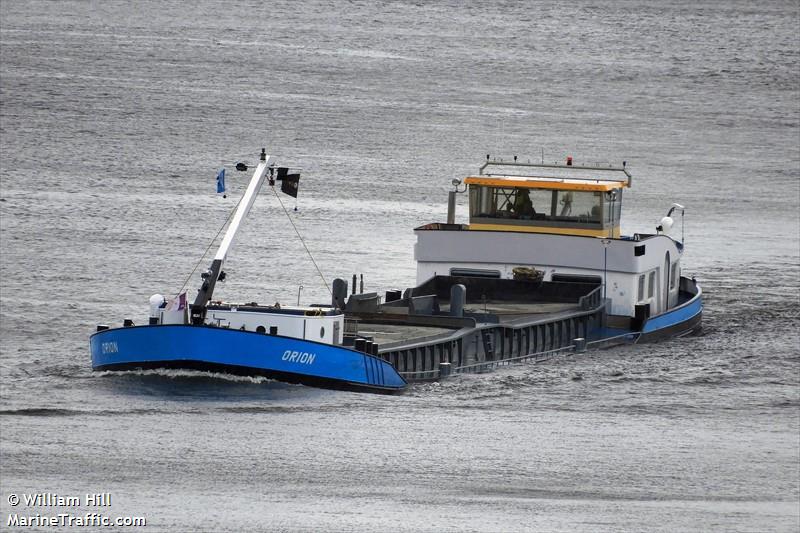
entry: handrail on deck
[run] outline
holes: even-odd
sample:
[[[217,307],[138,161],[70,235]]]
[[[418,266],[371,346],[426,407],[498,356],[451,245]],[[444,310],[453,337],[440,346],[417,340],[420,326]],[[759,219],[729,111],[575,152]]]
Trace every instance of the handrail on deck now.
[[[636,344],[642,336],[642,332],[628,332],[613,336],[587,342],[587,347],[596,347],[605,344],[617,344],[617,342],[623,339],[630,344]]]
[[[585,310],[592,309],[600,305],[601,297],[601,293],[602,285],[598,285],[597,287],[587,294],[583,296],[579,299],[578,303],[581,309]]]

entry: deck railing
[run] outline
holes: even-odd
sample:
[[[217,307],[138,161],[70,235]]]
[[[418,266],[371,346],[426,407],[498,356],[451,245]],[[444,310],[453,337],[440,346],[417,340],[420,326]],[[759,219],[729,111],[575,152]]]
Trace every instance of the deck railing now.
[[[485,361],[455,368],[454,372],[471,373],[479,373],[496,367],[509,365],[515,363],[533,359],[538,362],[547,360],[561,353],[574,351],[575,345],[573,344],[546,351],[533,353],[495,361]]]
[[[581,309],[569,314],[559,314],[528,322],[514,322],[476,325],[463,325],[457,330],[422,339],[417,339],[412,343],[393,343],[379,351],[379,356],[394,366],[402,376],[410,382],[440,379],[450,374],[483,372],[496,367],[528,360],[543,361],[557,354],[584,350],[586,346],[584,339],[592,338],[594,332],[603,326],[604,310],[601,289],[599,285],[579,299]]]
[[[493,361],[484,361],[468,365],[464,365],[452,368],[452,373],[480,373],[488,371],[501,366],[507,366],[516,363],[526,361],[533,359],[536,363],[548,360],[560,354],[567,353],[571,353],[575,351],[576,345],[572,344],[554,349]],[[412,381],[434,380],[441,378],[440,368],[430,370],[403,372],[398,372],[401,376]]]
[[[633,344],[637,343],[642,334],[639,332],[631,332],[593,341],[587,342],[587,346],[594,348],[601,348],[609,346],[615,346],[621,344]]]
[[[602,293],[602,285],[599,285],[593,290],[589,293],[579,299],[580,308],[586,310],[595,308],[600,305]]]

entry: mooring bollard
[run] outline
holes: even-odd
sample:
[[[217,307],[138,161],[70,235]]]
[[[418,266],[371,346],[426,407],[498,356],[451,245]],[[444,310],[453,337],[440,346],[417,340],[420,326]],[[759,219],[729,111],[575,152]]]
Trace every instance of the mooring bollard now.
[[[455,284],[451,287],[450,296],[450,315],[456,317],[462,317],[466,299],[466,287],[462,284]]]
[[[339,278],[333,279],[332,292],[332,304],[334,308],[340,309],[344,309],[345,307],[348,294],[348,289],[347,282]]]
[[[366,339],[360,337],[355,339],[354,344],[354,349],[360,352],[365,352],[366,346]]]
[[[441,379],[450,376],[451,372],[451,364],[449,363],[444,362],[439,364],[439,378]]]
[[[578,353],[582,353],[586,351],[586,347],[587,343],[585,338],[574,338],[573,341],[574,348],[574,352]]]

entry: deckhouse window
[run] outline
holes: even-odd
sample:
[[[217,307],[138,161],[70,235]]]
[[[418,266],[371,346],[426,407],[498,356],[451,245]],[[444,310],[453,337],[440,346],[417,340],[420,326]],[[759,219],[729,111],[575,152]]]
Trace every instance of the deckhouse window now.
[[[619,225],[621,216],[622,194],[622,189],[616,189],[603,193],[603,208],[605,223],[608,225]]]
[[[559,225],[564,222],[571,223],[601,225],[604,199],[603,193],[590,191],[572,191],[534,188],[478,186],[472,185],[470,189],[470,217],[484,219],[489,218],[540,221],[548,221],[550,225]]]
[[[640,302],[644,300],[645,286],[645,275],[643,274],[638,276],[638,286],[637,301]]]
[[[518,195],[516,190],[512,188],[492,188],[492,192],[494,196],[493,203],[497,207],[497,211],[504,212],[511,211],[517,200]]]
[[[599,223],[601,219],[602,208],[601,204],[602,200],[600,192],[580,191],[555,191],[557,194],[553,211],[553,215],[556,219],[563,220],[574,220],[580,222],[590,222]]]
[[[549,211],[549,195],[549,191],[540,191],[510,187],[506,188],[481,186],[470,188],[470,217],[513,219],[534,219],[539,212],[543,215]]]
[[[655,285],[656,273],[657,272],[653,271],[649,273],[648,286],[648,298],[652,298],[654,295]]]

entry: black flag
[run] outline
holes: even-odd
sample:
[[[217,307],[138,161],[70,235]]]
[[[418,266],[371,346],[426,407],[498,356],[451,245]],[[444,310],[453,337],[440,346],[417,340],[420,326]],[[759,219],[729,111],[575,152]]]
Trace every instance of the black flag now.
[[[300,174],[289,174],[283,179],[281,187],[281,191],[286,194],[296,198],[298,193]]]
[[[300,175],[299,173],[292,174],[288,174],[288,167],[278,167],[277,180],[282,181],[281,188],[281,192],[293,197],[297,198]]]

